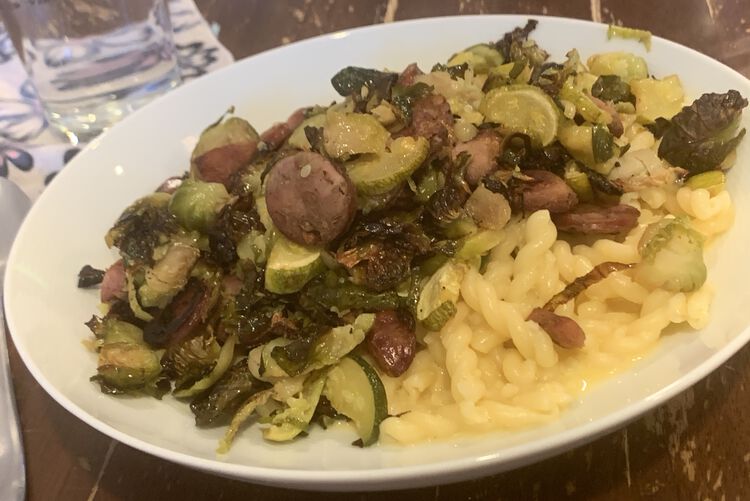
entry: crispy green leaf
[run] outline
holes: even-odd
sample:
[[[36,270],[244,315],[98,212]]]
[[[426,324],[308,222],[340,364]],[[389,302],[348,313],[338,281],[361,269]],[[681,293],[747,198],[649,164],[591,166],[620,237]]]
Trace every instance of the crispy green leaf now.
[[[729,154],[734,150],[745,135],[745,129],[736,132],[742,111],[749,102],[735,90],[731,90],[723,94],[712,93],[703,95],[672,118],[671,124],[664,133],[658,151],[659,156],[674,165],[688,170],[691,175],[717,168]]]

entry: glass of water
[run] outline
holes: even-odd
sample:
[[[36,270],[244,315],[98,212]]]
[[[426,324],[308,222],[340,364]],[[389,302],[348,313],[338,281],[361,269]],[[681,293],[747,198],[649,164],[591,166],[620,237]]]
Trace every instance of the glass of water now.
[[[57,126],[73,143],[88,141],[134,110],[180,84],[180,78],[166,0],[5,0],[4,16],[11,30],[15,29],[21,56],[51,124]]]

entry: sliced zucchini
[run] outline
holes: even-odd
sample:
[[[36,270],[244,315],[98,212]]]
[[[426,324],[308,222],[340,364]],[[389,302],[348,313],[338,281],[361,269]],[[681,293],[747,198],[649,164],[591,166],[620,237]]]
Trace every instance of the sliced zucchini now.
[[[429,149],[429,142],[423,137],[406,137],[397,138],[392,144],[389,152],[373,156],[363,156],[347,165],[347,173],[360,194],[368,196],[386,193],[405,181],[426,159]]]
[[[283,235],[279,235],[270,252],[265,274],[265,288],[270,292],[281,294],[290,294],[298,291],[312,278],[322,271],[323,267],[320,250],[299,245],[287,239]]]
[[[357,356],[347,356],[331,369],[325,384],[324,394],[337,412],[346,416],[351,419],[364,446],[371,445],[378,441],[380,424],[387,416],[388,405],[385,389],[377,373],[369,363]]]
[[[498,230],[483,229],[472,233],[464,237],[454,257],[459,260],[466,261],[470,261],[482,256],[498,245],[503,239],[502,233]]]
[[[500,87],[490,90],[481,101],[480,110],[488,122],[500,124],[507,132],[519,132],[529,135],[536,146],[541,147],[550,144],[556,137],[559,119],[559,112],[553,100],[540,88],[530,85],[519,84]]]
[[[385,151],[386,144],[390,136],[388,132],[373,115],[358,113],[341,113],[330,111],[326,113],[326,119],[324,131],[324,142],[326,151],[334,158],[346,158],[352,155],[370,153],[381,153]]]
[[[293,131],[288,140],[288,144],[293,147],[302,150],[308,151],[312,148],[305,133],[305,128],[310,127],[317,128],[324,127],[326,123],[326,113],[322,112],[306,119]]]

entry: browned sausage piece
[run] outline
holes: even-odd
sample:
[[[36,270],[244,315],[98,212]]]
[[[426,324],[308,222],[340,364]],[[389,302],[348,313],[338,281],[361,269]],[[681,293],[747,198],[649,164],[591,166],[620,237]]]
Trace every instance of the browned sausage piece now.
[[[497,170],[498,166],[497,159],[501,150],[501,139],[496,133],[488,132],[479,135],[475,138],[469,141],[458,144],[453,148],[452,155],[454,160],[463,152],[468,153],[471,157],[466,168],[465,177],[470,186],[475,187],[486,176]]]
[[[424,73],[420,69],[416,63],[411,63],[402,71],[397,80],[397,84],[404,86],[409,86],[414,84],[415,77]]]
[[[305,108],[299,108],[290,115],[286,122],[280,122],[273,125],[271,127],[261,134],[260,139],[267,145],[269,149],[274,150],[280,146],[305,119]]]
[[[562,214],[553,214],[552,219],[558,230],[562,231],[586,234],[614,234],[631,230],[638,224],[639,211],[635,208],[628,205],[620,204],[612,207],[603,207],[587,205],[578,207],[573,211]]]
[[[349,177],[321,155],[313,152],[300,152],[282,159],[272,167],[266,179],[266,202],[269,214],[277,228],[289,239],[301,245],[325,245],[341,235],[347,228],[353,219],[356,209],[356,191]]]
[[[398,132],[395,136],[414,136],[423,137],[429,140],[433,151],[450,144],[453,140],[453,131],[454,119],[448,103],[442,95],[436,94],[431,94],[417,100],[412,107],[412,122],[408,127]]]
[[[199,280],[191,279],[188,283],[163,310],[159,311],[157,316],[144,327],[144,338],[152,347],[173,347],[177,346],[190,337],[194,330],[205,321],[214,302],[211,298],[211,291]]]
[[[578,204],[578,199],[574,191],[566,184],[564,180],[551,172],[542,170],[526,170],[522,173],[534,179],[523,185],[523,207],[525,212],[530,213],[539,210],[545,209],[552,213],[560,213],[569,211]]]
[[[394,310],[385,310],[377,313],[373,325],[368,334],[366,344],[368,351],[376,361],[381,370],[390,376],[396,377],[404,373],[412,363],[416,350],[416,335],[407,323],[402,320]]]
[[[585,334],[579,325],[572,319],[541,308],[535,308],[527,319],[537,323],[543,330],[549,334],[552,341],[564,348],[571,349],[584,347],[585,339]]]
[[[116,299],[127,299],[126,277],[123,260],[121,258],[108,268],[105,273],[101,283],[100,298],[103,303],[107,303]]]
[[[243,143],[229,144],[215,148],[206,152],[194,160],[195,166],[197,170],[199,179],[206,182],[214,182],[223,184],[227,186],[232,175],[250,162],[257,150],[257,142],[252,141]]]

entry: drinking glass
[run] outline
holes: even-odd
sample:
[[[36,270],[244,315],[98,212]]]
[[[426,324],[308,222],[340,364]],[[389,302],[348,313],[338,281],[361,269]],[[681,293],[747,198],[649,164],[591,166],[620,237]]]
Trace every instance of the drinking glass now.
[[[137,108],[178,85],[180,78],[166,0],[5,0],[3,12],[10,31],[15,31],[19,52],[50,123],[58,127],[74,143],[89,140]]]

